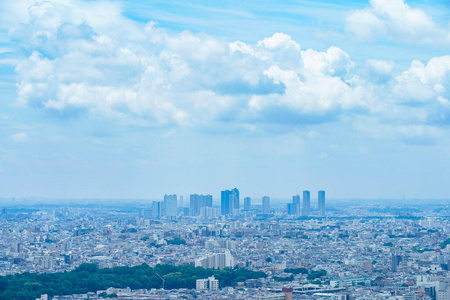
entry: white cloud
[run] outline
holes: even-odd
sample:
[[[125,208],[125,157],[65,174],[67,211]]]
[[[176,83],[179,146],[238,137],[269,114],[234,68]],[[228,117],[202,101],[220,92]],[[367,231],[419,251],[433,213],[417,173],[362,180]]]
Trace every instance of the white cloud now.
[[[410,7],[405,0],[370,0],[370,8],[351,11],[346,18],[346,30],[354,34],[360,39],[365,40],[382,39],[386,39],[398,42],[398,41],[411,44],[449,46],[450,44],[450,32],[449,28],[441,27],[433,21],[433,18],[421,9]]]
[[[286,48],[284,49],[292,48],[298,51],[300,51],[301,48],[299,44],[292,40],[290,36],[286,34],[282,33],[275,33],[272,37],[266,38],[261,41],[258,42],[258,46],[263,46],[268,49],[281,48]]]
[[[18,133],[11,136],[11,137],[14,142],[26,142],[28,140],[28,136],[24,133]]]
[[[423,102],[436,101],[441,97],[448,98],[450,94],[447,88],[450,84],[450,56],[434,57],[425,65],[419,61],[414,61],[408,70],[399,75],[395,79],[396,83],[393,89],[395,95],[404,102]]]
[[[186,31],[173,35],[151,23],[143,26],[121,17],[115,17],[121,12],[117,6],[108,7],[112,16],[100,16],[117,22],[108,27],[98,24],[98,20],[91,13],[82,11],[84,3],[70,2],[67,6],[58,2],[45,2],[29,6],[29,22],[16,26],[11,32],[11,37],[30,55],[17,65],[19,104],[60,111],[81,111],[126,119],[140,118],[153,125],[176,124],[206,124],[214,120],[239,119],[244,122],[256,119],[273,105],[291,111],[295,114],[310,114],[314,115],[361,106],[361,87],[350,87],[346,81],[355,66],[346,53],[338,48],[332,47],[325,52],[310,50],[302,51],[299,44],[286,34],[277,33],[254,44],[236,42],[228,44],[205,34],[196,34]]]
[[[29,16],[9,32],[12,38],[27,56],[16,67],[19,105],[28,105],[35,108],[58,112],[62,116],[76,116],[82,114],[99,115],[129,123],[156,126],[196,126],[209,129],[218,124],[233,123],[234,127],[258,133],[258,126],[277,124],[285,125],[314,124],[333,121],[340,118],[351,119],[358,115],[376,115],[381,122],[422,126],[431,120],[445,120],[448,106],[448,93],[450,61],[448,57],[434,58],[425,65],[416,61],[403,74],[396,74],[394,62],[368,59],[361,63],[355,63],[344,50],[333,46],[325,51],[303,48],[287,34],[278,33],[254,43],[235,42],[229,43],[202,33],[197,34],[187,31],[175,34],[158,27],[156,23],[141,24],[123,17],[119,5],[97,1],[91,10],[84,1],[46,2],[30,5]],[[378,14],[391,16],[392,5],[378,0],[372,2],[372,8],[363,12],[378,18]],[[407,110],[402,106],[412,100],[431,105]],[[416,16],[416,11],[397,2],[403,10]],[[386,22],[380,19],[382,25],[377,31],[386,29]],[[101,23],[97,18],[106,18],[109,22]]]

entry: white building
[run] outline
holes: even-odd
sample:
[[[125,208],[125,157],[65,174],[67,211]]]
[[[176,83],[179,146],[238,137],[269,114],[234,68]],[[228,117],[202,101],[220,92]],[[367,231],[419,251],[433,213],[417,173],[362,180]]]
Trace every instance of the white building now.
[[[219,281],[213,276],[212,276],[207,279],[198,279],[196,282],[196,290],[219,290]]]
[[[177,214],[177,196],[176,194],[170,195],[166,195],[168,194],[164,195],[164,200],[165,216],[176,216]]]
[[[235,263],[234,258],[229,250],[225,250],[225,252],[223,253],[212,254],[195,260],[195,267],[211,268],[218,269],[222,269],[226,267],[234,267]]]

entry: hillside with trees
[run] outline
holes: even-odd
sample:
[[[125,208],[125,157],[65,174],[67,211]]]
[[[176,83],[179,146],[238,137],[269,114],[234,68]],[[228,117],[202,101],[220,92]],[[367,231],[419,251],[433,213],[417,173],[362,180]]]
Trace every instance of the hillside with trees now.
[[[268,276],[263,272],[256,272],[240,268],[232,269],[228,268],[220,270],[208,269],[186,265],[175,266],[171,265],[156,265],[153,269],[146,264],[133,267],[120,267],[100,269],[96,264],[83,264],[72,271],[63,273],[39,274],[25,273],[0,277],[0,299],[9,299],[34,300],[42,294],[48,294],[49,296],[79,294],[101,290],[105,290],[110,287],[140,289],[162,288],[162,280],[158,277],[156,272],[165,279],[165,289],[171,289],[186,288],[195,289],[196,280],[214,275],[220,282],[220,287],[231,286],[237,282],[264,277]]]

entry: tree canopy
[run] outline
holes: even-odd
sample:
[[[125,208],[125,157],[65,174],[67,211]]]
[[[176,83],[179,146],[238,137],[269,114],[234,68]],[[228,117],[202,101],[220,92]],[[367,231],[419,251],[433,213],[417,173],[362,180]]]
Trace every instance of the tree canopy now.
[[[63,273],[41,274],[26,273],[6,276],[0,276],[0,300],[13,299],[33,300],[47,293],[50,297],[57,295],[83,294],[89,292],[108,289],[109,287],[139,289],[162,288],[162,280],[154,273],[156,272],[165,279],[165,289],[190,288],[195,289],[196,280],[206,278],[213,275],[219,280],[220,287],[231,286],[237,282],[249,279],[255,279],[268,276],[263,272],[256,272],[241,268],[234,269],[228,268],[220,270],[208,269],[186,265],[175,266],[171,265],[156,265],[153,269],[146,264],[133,267],[120,267],[100,269],[96,264],[82,264],[73,271]]]

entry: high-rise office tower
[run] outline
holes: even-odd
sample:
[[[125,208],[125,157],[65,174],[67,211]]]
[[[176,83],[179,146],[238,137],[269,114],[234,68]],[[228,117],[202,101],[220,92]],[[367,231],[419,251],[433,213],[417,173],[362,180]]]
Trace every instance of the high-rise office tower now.
[[[239,209],[239,191],[237,188],[233,188],[235,189],[229,190],[221,191],[221,212],[223,215],[228,214],[232,214],[234,210],[235,209]]]
[[[212,195],[207,195],[191,194],[190,197],[190,215],[193,216],[197,216],[200,214],[201,208],[206,207],[212,207]]]
[[[232,191],[234,192],[234,197],[235,195],[234,200],[234,209],[240,209],[240,205],[239,190],[236,188],[235,187]]]
[[[179,199],[179,207],[182,208],[183,208],[184,205],[183,200],[184,200],[182,194]]]
[[[163,217],[165,213],[164,210],[164,202],[160,201],[153,201],[152,206],[152,217],[155,218],[159,218]]]
[[[287,206],[287,211],[288,215],[296,215],[297,213],[297,204],[295,203],[288,203]]]
[[[265,195],[262,199],[262,213],[265,214],[270,214],[270,197],[266,196]]]
[[[391,270],[394,272],[398,271],[397,270],[397,268],[402,260],[402,257],[399,255],[393,255],[391,258]]]
[[[324,192],[323,190],[318,192],[318,212],[320,217],[324,217],[325,215],[325,190]]]
[[[300,197],[299,195],[295,195],[294,194],[292,203],[296,204],[296,212],[294,214],[298,216],[300,216],[300,210],[301,206],[300,201]]]
[[[249,197],[245,197],[244,200],[244,210],[246,211],[250,211],[251,209],[251,198]]]
[[[230,204],[230,199],[231,191],[229,190],[224,190],[226,191],[221,191],[221,214],[223,215],[230,214],[230,211],[232,211],[233,205],[232,201]]]
[[[303,190],[303,208],[302,215],[305,216],[309,216],[310,212],[310,191],[305,190],[304,192]]]
[[[164,195],[164,200],[165,216],[176,216],[177,214],[177,196],[176,194],[170,195],[166,195],[168,194]]]
[[[190,199],[189,214],[192,216],[196,216],[198,215],[200,210],[199,203],[199,195],[197,194],[192,194],[190,195]]]

